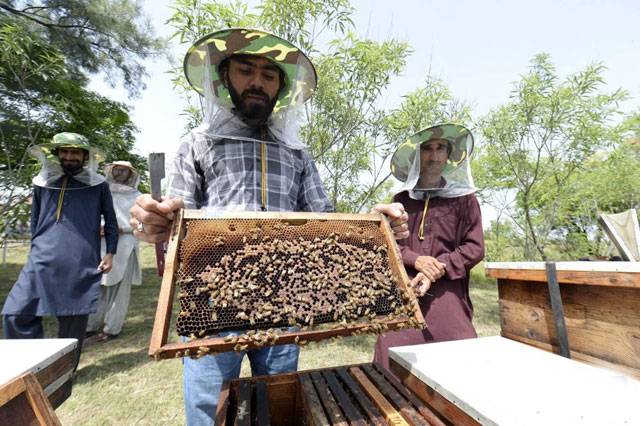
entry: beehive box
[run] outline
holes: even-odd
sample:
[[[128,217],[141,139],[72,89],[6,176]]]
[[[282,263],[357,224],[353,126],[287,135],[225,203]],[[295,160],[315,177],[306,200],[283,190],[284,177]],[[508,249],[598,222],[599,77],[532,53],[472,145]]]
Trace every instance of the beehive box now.
[[[215,424],[219,426],[230,425],[261,425],[282,426],[305,425],[375,425],[379,426],[394,425],[423,425],[444,426],[441,415],[428,406],[421,398],[406,387],[390,373],[376,364],[369,363],[284,374],[231,380],[223,384],[217,409]]]
[[[640,380],[640,262],[557,262],[556,267],[571,358],[620,371]],[[541,262],[489,262],[484,265],[487,276],[497,279],[502,336],[547,350],[559,353],[559,341],[556,330],[554,316],[550,301],[545,263]]]
[[[157,359],[180,356],[196,356],[232,350],[244,350],[275,344],[296,343],[303,346],[306,342],[348,335],[409,327],[424,327],[424,321],[412,292],[408,288],[408,279],[390,228],[385,219],[379,214],[357,215],[352,214],[239,212],[210,218],[205,210],[183,210],[175,221],[168,247],[166,262],[149,354]],[[177,333],[186,341],[167,343],[172,305],[176,299],[180,306],[176,324]],[[215,337],[220,331],[241,331],[238,337]]]

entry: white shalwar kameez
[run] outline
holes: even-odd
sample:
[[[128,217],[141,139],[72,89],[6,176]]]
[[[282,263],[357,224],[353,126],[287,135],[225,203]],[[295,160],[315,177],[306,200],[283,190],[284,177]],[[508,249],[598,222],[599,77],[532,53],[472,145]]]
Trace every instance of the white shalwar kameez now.
[[[132,285],[141,285],[141,272],[138,241],[133,235],[129,221],[130,215],[129,211],[140,194],[137,188],[137,172],[132,186],[110,182],[110,189],[112,193],[114,207],[120,232],[117,251],[113,259],[113,266],[111,271],[103,275],[101,283],[101,292],[96,313],[89,316],[87,332],[96,332],[104,323],[103,333],[111,335],[118,335],[121,331],[127,314]],[[105,251],[105,242],[103,237],[102,242],[102,250]],[[105,172],[109,181],[109,174]]]

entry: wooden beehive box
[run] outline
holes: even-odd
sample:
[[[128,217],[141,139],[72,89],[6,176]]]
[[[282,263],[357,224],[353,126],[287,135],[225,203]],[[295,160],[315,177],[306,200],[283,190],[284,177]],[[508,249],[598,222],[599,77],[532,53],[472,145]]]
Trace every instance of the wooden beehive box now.
[[[618,370],[636,378],[640,378],[640,262],[557,262],[556,266],[571,357],[581,361]],[[550,351],[559,352],[559,344],[550,303],[544,262],[492,262],[485,265],[486,275],[497,279],[498,286],[502,336]]]
[[[252,349],[266,345],[296,343],[300,345],[333,337],[411,327],[424,327],[424,321],[413,293],[408,287],[408,279],[390,228],[383,216],[375,214],[236,212],[209,218],[204,210],[183,210],[175,221],[168,247],[165,270],[149,352],[156,359],[184,356],[200,356],[217,352]],[[176,299],[180,306],[175,329],[183,337],[181,342],[167,344],[173,303]],[[221,331],[239,331],[237,337],[217,337]]]
[[[0,339],[0,385],[29,372],[33,373],[48,398],[51,405],[54,409],[58,407],[71,396],[73,372],[75,368],[77,339]]]
[[[444,425],[441,419],[419,398],[379,365],[369,363],[270,376],[230,380],[223,385],[216,415],[216,425],[357,425]]]

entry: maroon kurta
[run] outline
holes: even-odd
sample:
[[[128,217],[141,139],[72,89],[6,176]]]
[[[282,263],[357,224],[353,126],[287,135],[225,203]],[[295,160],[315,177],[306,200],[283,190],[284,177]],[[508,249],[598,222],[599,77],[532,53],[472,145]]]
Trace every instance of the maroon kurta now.
[[[409,216],[408,224],[411,235],[406,239],[398,241],[404,264],[410,277],[414,277],[418,273],[413,267],[418,256],[431,256],[446,264],[446,274],[435,282],[424,296],[418,300],[428,328],[422,331],[413,329],[385,333],[376,341],[374,360],[388,369],[388,348],[391,347],[461,339],[477,337],[472,321],[473,308],[469,293],[469,270],[484,258],[484,243],[480,208],[476,196],[472,194],[456,198],[432,198],[429,202],[427,214],[425,219],[424,240],[420,242],[418,235],[425,202],[411,199],[405,191],[394,196],[394,201],[403,204]]]

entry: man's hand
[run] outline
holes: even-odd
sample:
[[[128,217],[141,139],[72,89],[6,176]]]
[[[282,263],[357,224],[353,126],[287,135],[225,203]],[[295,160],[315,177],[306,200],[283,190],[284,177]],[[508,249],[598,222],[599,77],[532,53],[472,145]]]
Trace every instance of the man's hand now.
[[[130,210],[131,217],[130,222],[135,237],[141,240],[152,243],[168,241],[172,222],[175,216],[176,211],[184,207],[184,201],[180,198],[172,198],[162,197],[163,201],[159,202],[153,199],[150,194],[143,194],[136,199],[136,203]]]
[[[379,204],[374,207],[373,211],[384,214],[388,219],[396,240],[407,238],[410,234],[408,228],[408,215],[405,210],[403,205],[400,203],[393,203],[389,204]]]
[[[445,264],[440,262],[433,257],[429,256],[420,256],[416,259],[414,267],[417,271],[423,274],[432,282],[433,282],[445,275]]]
[[[98,266],[98,270],[104,273],[109,273],[112,268],[112,266],[113,254],[109,253],[107,253],[102,259],[99,265]]]
[[[431,285],[432,281],[427,278],[423,273],[420,272],[410,281],[409,286],[415,292],[416,297],[420,297],[424,296],[429,289]]]

